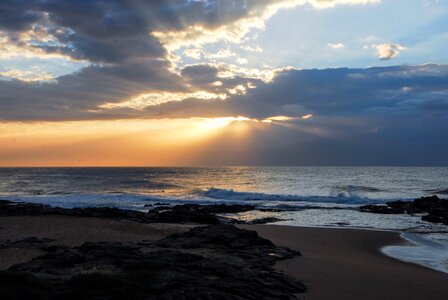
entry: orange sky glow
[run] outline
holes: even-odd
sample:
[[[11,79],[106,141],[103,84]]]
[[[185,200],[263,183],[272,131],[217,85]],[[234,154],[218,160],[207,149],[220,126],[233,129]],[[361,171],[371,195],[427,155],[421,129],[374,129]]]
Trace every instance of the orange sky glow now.
[[[154,166],[199,165],[204,163],[203,158],[212,155],[214,151],[212,145],[219,143],[221,139],[230,140],[228,146],[232,148],[233,155],[244,156],[245,143],[250,142],[250,135],[257,131],[266,131],[277,123],[292,119],[291,117],[278,116],[261,120],[238,117],[210,118],[131,120],[92,121],[40,122],[31,123],[21,122],[5,122],[0,124],[0,166],[7,166]]]

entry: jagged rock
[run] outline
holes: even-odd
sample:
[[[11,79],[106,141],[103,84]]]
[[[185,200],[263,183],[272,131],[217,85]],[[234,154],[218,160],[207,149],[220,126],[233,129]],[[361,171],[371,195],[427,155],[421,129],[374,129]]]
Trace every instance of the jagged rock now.
[[[12,241],[11,240],[7,240],[2,244],[0,244],[0,248],[41,248],[42,244],[49,243],[55,241],[54,239],[48,238],[29,237],[21,239]]]
[[[387,202],[386,205],[369,205],[361,206],[360,211],[367,212],[385,214],[400,214],[404,213],[413,214],[421,214],[426,213],[426,215],[422,216],[422,220],[434,223],[442,223],[448,226],[448,200],[439,198],[435,195],[430,197],[423,197],[416,199],[413,201],[395,201]]]
[[[422,220],[433,223],[443,223],[443,219],[442,217],[431,214],[427,214],[429,215],[422,216]]]
[[[251,247],[253,248],[261,246],[266,247],[275,247],[272,242],[259,236],[255,231],[244,230],[231,225],[213,225],[215,226],[197,227],[185,233],[177,233],[156,242],[158,246],[170,247],[193,248],[218,248],[241,249]]]
[[[295,299],[295,293],[305,292],[305,286],[300,282],[272,268],[276,260],[288,258],[298,254],[298,252],[276,246],[269,241],[258,236],[256,232],[237,228],[230,225],[212,225],[205,227],[197,227],[185,233],[173,235],[156,242],[132,243],[103,242],[87,243],[75,248],[57,250],[38,257],[28,262],[15,265],[6,272],[0,272],[0,295],[3,300],[18,299],[172,299]]]
[[[402,208],[396,207],[392,207],[381,205],[367,205],[359,207],[361,208],[359,209],[364,212],[368,212],[382,214],[401,214],[405,213],[405,210]]]
[[[186,223],[209,224],[217,224],[221,223],[219,218],[213,214],[209,213],[205,210],[201,210],[201,206],[197,205],[190,205],[186,204],[184,205],[179,205],[172,207],[158,207],[154,209],[147,211],[146,218],[154,222],[173,223]]]
[[[266,218],[261,218],[252,220],[247,222],[249,224],[262,224],[271,223],[281,221],[283,220],[275,217],[264,217]]]
[[[145,223],[186,223],[209,224],[217,224],[229,222],[228,218],[218,217],[214,214],[223,213],[236,213],[249,211],[256,208],[250,205],[206,205],[188,204],[173,206],[159,206],[150,210],[146,213],[138,211],[120,209],[116,208],[104,207],[73,208],[71,209],[56,207],[52,207],[47,205],[15,202],[0,200],[0,216],[30,215],[34,216],[43,215],[59,215],[79,217],[112,218],[110,219],[125,219]]]

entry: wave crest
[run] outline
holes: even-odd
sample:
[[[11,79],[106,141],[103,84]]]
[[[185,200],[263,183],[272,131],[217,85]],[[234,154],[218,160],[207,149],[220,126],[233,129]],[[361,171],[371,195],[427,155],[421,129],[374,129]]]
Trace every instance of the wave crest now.
[[[323,203],[349,204],[358,205],[365,204],[382,203],[382,201],[342,194],[341,195],[319,196],[313,196],[278,194],[271,194],[255,192],[243,192],[235,191],[232,189],[222,189],[213,187],[203,192],[203,196],[214,199],[242,201],[285,201],[300,202]]]

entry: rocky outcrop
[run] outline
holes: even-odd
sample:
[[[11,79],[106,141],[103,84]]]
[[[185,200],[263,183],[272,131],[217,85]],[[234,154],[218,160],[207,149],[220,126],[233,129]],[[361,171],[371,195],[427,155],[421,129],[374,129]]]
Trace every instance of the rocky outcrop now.
[[[29,215],[33,216],[48,215],[60,215],[78,217],[91,217],[100,218],[123,219],[146,223],[185,223],[208,224],[235,223],[233,219],[216,215],[221,214],[245,212],[250,211],[256,208],[250,205],[227,205],[223,204],[217,205],[207,205],[187,204],[172,206],[159,206],[144,212],[107,207],[98,207],[76,208],[69,209],[49,206],[47,205],[0,200],[0,216],[6,216]],[[258,220],[256,224],[266,223],[275,219]]]
[[[0,244],[0,249],[13,248],[37,248],[46,247],[45,243],[50,243],[55,241],[54,239],[48,238],[29,237],[25,238],[16,240],[6,240],[5,242],[1,243]]]
[[[386,205],[367,205],[359,207],[361,211],[366,212],[384,214],[426,214],[422,216],[422,220],[434,223],[441,223],[448,225],[448,199],[440,199],[435,195],[430,197],[422,197],[413,201],[397,201],[387,202]]]
[[[149,299],[295,299],[295,294],[305,292],[305,286],[300,282],[274,269],[273,265],[277,260],[289,258],[301,254],[296,251],[276,246],[271,242],[258,236],[256,232],[237,228],[232,225],[212,225],[205,227],[197,227],[185,233],[175,234],[158,241],[144,241],[136,243],[97,242],[84,244],[79,247],[55,250],[25,263],[15,265],[6,272],[0,272],[0,295],[2,299]]]

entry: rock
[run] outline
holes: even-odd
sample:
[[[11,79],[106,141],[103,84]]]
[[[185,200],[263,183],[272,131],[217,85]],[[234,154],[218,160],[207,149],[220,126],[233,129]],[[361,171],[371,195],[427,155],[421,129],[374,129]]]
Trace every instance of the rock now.
[[[368,212],[382,214],[401,214],[405,213],[405,210],[402,208],[396,207],[392,207],[381,205],[367,205],[359,207],[361,208],[359,209],[364,212]]]
[[[283,220],[275,217],[264,217],[266,218],[261,218],[252,220],[246,223],[251,224],[262,224],[271,223],[281,221]]]
[[[249,205],[231,205],[222,204],[218,205],[212,205],[200,206],[200,209],[209,213],[222,213],[220,214],[229,213],[237,213],[250,211],[255,210],[255,206]]]
[[[166,247],[197,248],[215,248],[241,249],[251,247],[253,248],[258,246],[269,247],[274,247],[273,243],[266,239],[259,237],[255,231],[240,229],[232,225],[212,225],[214,226],[198,227],[194,228],[185,233],[174,234],[161,240],[156,242],[156,245]]]
[[[145,217],[153,222],[170,223],[186,223],[209,224],[217,224],[221,223],[218,217],[214,215],[209,213],[205,210],[201,210],[201,206],[197,205],[184,205],[179,205],[172,207],[158,207],[152,210],[149,210]]]
[[[395,201],[387,202],[386,205],[369,205],[361,206],[360,211],[367,212],[385,214],[401,214],[405,213],[412,214],[421,214],[426,213],[426,215],[422,216],[422,220],[434,223],[442,223],[448,226],[448,200],[439,198],[435,195],[430,197],[423,197],[416,199],[413,201]]]
[[[155,205],[153,206],[170,206],[170,204],[168,203],[161,202],[157,202],[153,204]]]
[[[184,299],[296,299],[295,294],[304,292],[306,288],[302,283],[273,268],[275,261],[298,255],[298,252],[276,246],[271,242],[258,236],[256,232],[237,228],[230,225],[212,225],[204,227],[197,227],[185,233],[172,235],[159,241],[138,243],[97,242],[84,244],[79,247],[58,250],[38,257],[26,263],[14,265],[6,272],[0,272],[0,294],[4,300],[23,299]]]
[[[229,223],[228,218],[215,216],[215,214],[246,212],[256,208],[250,205],[206,205],[188,204],[173,206],[159,206],[149,210],[147,213],[137,211],[106,207],[97,207],[77,208],[69,209],[45,205],[6,201],[0,201],[0,216],[29,215],[60,215],[80,217],[88,217],[118,219],[123,219],[146,223],[183,223],[212,224]]]
[[[433,223],[443,223],[443,219],[442,217],[431,214],[427,214],[429,215],[422,216],[421,220]]]
[[[7,240],[2,244],[0,244],[0,248],[4,248],[2,249],[9,248],[41,248],[43,244],[53,242],[56,240],[49,238],[28,237],[23,239],[15,240],[16,241]]]

